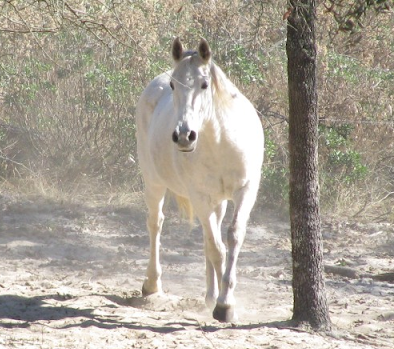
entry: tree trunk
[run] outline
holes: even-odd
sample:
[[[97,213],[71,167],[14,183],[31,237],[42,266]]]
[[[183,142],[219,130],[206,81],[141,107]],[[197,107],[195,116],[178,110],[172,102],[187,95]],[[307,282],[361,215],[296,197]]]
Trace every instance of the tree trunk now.
[[[290,0],[289,4],[286,48],[288,60],[289,118],[290,187],[290,212],[293,266],[293,290],[294,300],[293,319],[297,324],[306,323],[316,329],[329,330],[331,326],[325,292],[325,287],[323,273],[323,263],[322,240],[319,207],[318,165],[318,155],[317,151],[318,139],[316,76],[315,18],[316,14],[315,0]]]

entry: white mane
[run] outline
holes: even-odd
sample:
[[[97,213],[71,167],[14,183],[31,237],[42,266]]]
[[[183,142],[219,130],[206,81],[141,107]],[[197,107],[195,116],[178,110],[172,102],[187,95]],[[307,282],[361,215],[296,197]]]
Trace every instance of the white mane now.
[[[216,104],[222,108],[230,107],[232,102],[238,95],[239,91],[235,85],[230,81],[222,70],[216,64],[212,62],[211,70],[211,74],[213,83],[214,93],[214,100]]]

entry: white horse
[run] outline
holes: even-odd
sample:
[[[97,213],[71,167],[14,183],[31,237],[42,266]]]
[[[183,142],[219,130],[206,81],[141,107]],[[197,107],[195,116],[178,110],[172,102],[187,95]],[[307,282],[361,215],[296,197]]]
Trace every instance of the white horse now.
[[[145,199],[148,209],[147,227],[150,234],[150,258],[143,287],[143,296],[162,291],[161,278],[162,272],[159,259],[160,236],[164,217],[162,210],[167,189],[184,201],[190,203],[203,228],[206,260],[206,305],[213,310],[213,318],[223,322],[236,321],[234,290],[236,283],[236,265],[241,246],[244,240],[247,222],[259,188],[264,149],[264,137],[261,123],[253,106],[227,78],[220,68],[211,59],[211,50],[206,40],[202,39],[197,51],[184,51],[181,42],[177,37],[172,44],[172,54],[175,64],[173,70],[155,77],[143,92],[138,103],[136,114],[138,154],[145,185]],[[226,248],[221,238],[221,224],[226,211],[227,200],[234,200],[233,218],[227,234],[228,251],[226,260]]]

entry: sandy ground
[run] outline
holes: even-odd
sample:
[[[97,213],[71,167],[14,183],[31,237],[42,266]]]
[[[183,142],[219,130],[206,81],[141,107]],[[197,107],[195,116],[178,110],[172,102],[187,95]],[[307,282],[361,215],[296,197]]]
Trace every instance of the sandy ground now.
[[[66,204],[41,198],[27,198],[3,193],[0,197],[0,348],[268,348],[272,349],[293,348],[394,348],[394,284],[387,281],[377,281],[368,276],[394,271],[394,226],[383,223],[368,224],[327,221],[323,224],[325,263],[331,266],[345,266],[357,274],[349,277],[327,274],[326,279],[331,318],[335,328],[332,334],[319,334],[289,327],[286,321],[291,318],[292,298],[291,279],[290,236],[288,224],[255,209],[240,258],[238,271],[239,279],[236,292],[239,324],[222,324],[213,320],[203,301],[205,287],[201,229],[198,225],[190,231],[187,223],[180,221],[175,213],[169,212],[164,227],[162,241],[162,258],[164,295],[142,298],[140,292],[148,259],[148,236],[146,232],[144,207],[139,200],[124,207],[107,204],[100,205]]]

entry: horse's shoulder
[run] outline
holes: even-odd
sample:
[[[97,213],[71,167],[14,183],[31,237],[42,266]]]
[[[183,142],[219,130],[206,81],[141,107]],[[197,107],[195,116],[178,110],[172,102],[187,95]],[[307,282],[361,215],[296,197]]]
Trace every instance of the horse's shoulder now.
[[[162,98],[166,96],[170,95],[171,91],[170,84],[170,72],[166,72],[154,78],[146,87],[141,95],[137,105],[137,118],[146,118],[146,115],[151,115]]]
[[[158,76],[151,81],[145,89],[141,97],[143,99],[147,102],[152,103],[156,105],[160,99],[164,94],[169,92],[170,88],[169,86],[170,82],[170,73],[166,72]]]

